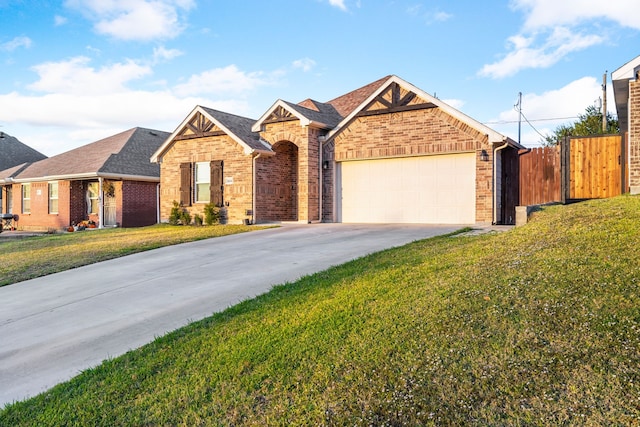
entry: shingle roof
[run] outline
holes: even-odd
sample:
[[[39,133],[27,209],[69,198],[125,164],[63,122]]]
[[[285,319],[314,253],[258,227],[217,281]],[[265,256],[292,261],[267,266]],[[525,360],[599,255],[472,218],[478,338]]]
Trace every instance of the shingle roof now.
[[[264,150],[267,148],[260,142],[260,136],[258,132],[253,132],[251,128],[255,122],[255,119],[240,116],[201,106],[201,108],[218,121],[231,132],[249,146],[251,149]]]
[[[7,169],[0,171],[0,183],[4,183],[7,179],[15,177],[18,173],[25,169],[29,164],[30,163],[22,163],[24,164],[17,165]]]
[[[4,170],[25,163],[34,162],[48,158],[45,155],[19,141],[18,139],[2,132],[2,138],[0,138],[0,170]]]
[[[159,165],[150,163],[148,158],[164,141],[170,133],[161,131],[143,128],[134,128],[126,131],[29,165],[26,169],[18,174],[15,178],[20,180],[53,177],[59,177],[107,175],[123,175],[155,178],[159,177]]]
[[[345,117],[352,113],[354,109],[358,107],[387,81],[393,76],[389,75],[350,92],[327,102],[327,104],[331,104],[342,117]]]
[[[283,101],[286,105],[308,119],[315,122],[323,123],[332,128],[336,126],[343,118],[332,105],[325,103],[320,103],[312,100],[314,109],[306,107],[300,104],[294,104],[284,101]]]

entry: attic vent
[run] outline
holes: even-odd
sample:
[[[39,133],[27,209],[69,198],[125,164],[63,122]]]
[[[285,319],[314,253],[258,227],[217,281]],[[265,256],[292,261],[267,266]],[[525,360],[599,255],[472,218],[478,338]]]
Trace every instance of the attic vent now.
[[[150,134],[154,136],[158,136],[157,133],[153,132],[154,131],[149,131]]]

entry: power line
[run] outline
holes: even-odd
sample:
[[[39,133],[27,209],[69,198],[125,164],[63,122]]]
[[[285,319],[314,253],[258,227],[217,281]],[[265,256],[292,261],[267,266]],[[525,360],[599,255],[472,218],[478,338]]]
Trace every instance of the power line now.
[[[534,119],[528,120],[530,122],[557,121],[564,120],[579,119],[579,117],[577,116],[574,116],[570,117],[547,118]],[[483,123],[487,125],[490,124],[508,124],[517,123],[520,121],[518,120],[505,120],[503,121],[485,122]]]
[[[532,129],[541,137],[545,140],[547,139],[547,136],[541,134],[526,117],[521,111],[521,114],[522,116]]]

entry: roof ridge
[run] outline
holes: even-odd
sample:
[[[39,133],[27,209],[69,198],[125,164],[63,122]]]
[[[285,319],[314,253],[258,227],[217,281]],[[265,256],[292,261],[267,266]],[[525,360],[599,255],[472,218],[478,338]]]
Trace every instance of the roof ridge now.
[[[331,105],[344,117],[348,116],[354,109],[361,105],[361,103],[373,93],[381,87],[383,83],[389,80],[394,75],[388,75],[386,76],[340,96],[326,102],[326,103]]]

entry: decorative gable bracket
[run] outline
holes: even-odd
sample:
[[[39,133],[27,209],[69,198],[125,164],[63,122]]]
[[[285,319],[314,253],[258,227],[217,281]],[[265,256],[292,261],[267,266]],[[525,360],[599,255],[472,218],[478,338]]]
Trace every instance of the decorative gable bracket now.
[[[357,117],[391,113],[411,110],[435,108],[438,106],[433,103],[425,101],[418,96],[415,92],[404,89],[401,85],[396,82],[392,82],[387,89],[383,91],[373,98],[356,116]]]
[[[180,140],[196,138],[207,136],[216,136],[225,135],[226,133],[215,124],[201,113],[200,112],[196,112],[190,121],[186,123],[180,131],[175,137],[175,140]]]

